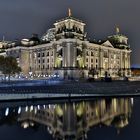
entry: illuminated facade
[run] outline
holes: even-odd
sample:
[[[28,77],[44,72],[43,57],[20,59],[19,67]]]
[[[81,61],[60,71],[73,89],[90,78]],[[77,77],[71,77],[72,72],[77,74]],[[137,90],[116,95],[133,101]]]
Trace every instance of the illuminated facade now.
[[[117,28],[116,34],[108,37],[105,41],[89,41],[86,36],[85,27],[86,24],[83,21],[73,18],[70,9],[69,14],[65,19],[59,20],[54,23],[54,28],[49,29],[41,38],[41,42],[33,40],[25,39],[21,40],[21,45],[15,47],[11,47],[7,49],[7,55],[13,56],[17,58],[24,74],[28,75],[30,72],[32,76],[38,76],[59,74],[60,77],[65,78],[86,78],[90,76],[103,77],[106,75],[113,77],[131,76],[130,63],[130,56],[131,50],[128,44],[128,38],[125,36],[119,33],[119,29]]]

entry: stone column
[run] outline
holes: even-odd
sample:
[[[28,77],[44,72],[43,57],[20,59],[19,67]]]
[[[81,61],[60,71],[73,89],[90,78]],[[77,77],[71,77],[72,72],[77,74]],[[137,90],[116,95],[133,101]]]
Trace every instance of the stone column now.
[[[131,53],[127,52],[127,72],[129,76],[130,74],[130,54]]]
[[[33,66],[34,68],[33,64],[34,66],[33,58],[32,51],[29,51],[29,68],[30,66],[29,71],[30,69],[33,73]]]
[[[73,67],[76,67],[77,65],[77,58],[76,54],[77,50],[76,45],[74,45],[73,50]]]
[[[71,46],[72,48],[71,43],[67,43],[67,48],[66,46],[67,50],[66,53],[67,51],[67,60],[66,58],[67,62],[67,66],[70,67],[72,66],[72,61],[73,57],[72,59],[71,54],[72,53],[71,50],[72,50]]]
[[[130,53],[128,54],[129,58],[128,56],[129,59],[128,60],[128,66],[129,70],[131,66],[130,65]]]
[[[130,56],[131,58],[131,52],[129,52],[129,76],[131,76],[131,61]]]
[[[126,51],[125,53],[125,67],[127,70],[128,66],[128,55]]]
[[[103,50],[101,49],[99,49],[99,68],[100,76],[101,76],[103,72],[103,68],[102,70],[103,66]]]
[[[89,47],[89,63],[88,61],[89,65],[89,68],[91,68],[91,49]]]
[[[83,48],[82,52],[83,50],[83,56],[84,68],[86,65],[86,48]]]
[[[121,57],[120,61],[121,69],[121,76],[123,76],[124,70],[124,52],[121,51]]]
[[[108,50],[108,64],[109,74],[111,74],[111,71],[110,73],[111,69],[111,52],[112,51]]]
[[[96,56],[95,58],[96,53],[95,52],[96,52],[94,48],[94,54],[93,58],[94,60],[93,61],[93,65],[95,69],[96,67]]]
[[[53,66],[56,67],[56,62],[57,56],[56,52],[57,52],[56,48],[56,45],[53,49]],[[58,48],[60,46],[58,45],[57,45]]]
[[[100,58],[100,67],[103,68],[103,62],[104,64],[103,59],[103,50],[101,48],[101,52],[99,53],[101,53]]]
[[[66,46],[63,46],[62,50],[63,54],[62,58],[63,58],[62,66],[64,67],[68,66],[65,64],[67,63],[66,56],[67,55],[66,52]]]
[[[127,76],[127,63],[128,65],[127,61],[128,57],[126,51],[124,57],[125,70],[125,76]]]

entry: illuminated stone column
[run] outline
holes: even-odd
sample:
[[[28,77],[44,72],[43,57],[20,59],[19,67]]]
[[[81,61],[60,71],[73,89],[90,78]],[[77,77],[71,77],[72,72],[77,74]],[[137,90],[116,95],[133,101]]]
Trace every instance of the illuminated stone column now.
[[[128,68],[128,54],[129,53],[125,52],[125,58],[124,56],[125,66],[125,76],[127,76]]]
[[[28,69],[34,73],[34,67],[35,63],[34,62],[33,52],[32,49],[29,53],[29,62],[30,68]]]
[[[71,67],[75,66],[75,65],[76,61],[75,63],[76,59],[75,61],[76,57],[76,49],[74,43],[70,42],[67,42],[65,47],[64,48],[64,52],[65,66],[67,67]]]
[[[94,58],[93,63],[94,68],[96,68],[96,59],[95,55],[96,57],[96,52],[94,48],[94,53],[93,60]]]
[[[125,63],[125,55],[123,51],[121,53],[121,66],[122,76],[124,76]]]
[[[103,72],[103,71],[102,67],[103,69],[103,65],[105,62],[103,60],[103,55],[104,51],[101,49],[99,49],[99,72],[101,77]]]
[[[108,50],[108,65],[109,73],[111,76],[111,50]]]
[[[56,67],[57,55],[56,51],[57,53],[56,48],[57,47],[54,47],[53,52],[53,63],[54,67]]]
[[[128,67],[130,70],[131,66],[131,61],[130,57],[131,55],[129,51],[128,55],[128,59],[129,57],[128,62]]]
[[[72,55],[73,51],[72,53],[73,47],[71,46],[72,44],[71,43],[67,43],[67,65],[68,67],[72,67],[73,65],[72,61],[73,59]]]
[[[83,48],[82,52],[83,50],[83,63],[85,64],[83,64],[85,68],[86,64],[86,48]]]
[[[63,58],[62,56],[63,60],[62,66],[65,67],[67,66],[67,61],[66,57],[67,53],[66,55],[67,50],[66,52],[67,49],[66,46],[63,46],[62,50],[63,52]]]
[[[129,51],[129,76],[131,76],[131,61],[130,56],[131,58],[131,53]]]
[[[73,67],[76,67],[77,65],[77,49],[75,44],[74,46],[73,50],[74,48],[73,53]]]

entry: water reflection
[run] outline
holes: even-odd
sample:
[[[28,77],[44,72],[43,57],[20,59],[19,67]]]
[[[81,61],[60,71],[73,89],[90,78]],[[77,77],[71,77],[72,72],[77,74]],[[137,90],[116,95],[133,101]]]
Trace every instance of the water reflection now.
[[[104,99],[88,101],[74,102],[69,102],[58,104],[31,105],[29,106],[27,105],[23,107],[19,106],[18,108],[10,108],[10,107],[5,109],[5,114],[2,118],[2,113],[4,109],[1,109],[1,118],[2,120],[6,119],[6,122],[10,117],[9,121],[14,122],[14,120],[18,122],[19,125],[25,129],[29,128],[38,129],[40,126],[47,131],[52,135],[53,139],[63,140],[64,139],[77,139],[75,140],[82,139],[88,139],[87,131],[88,132],[92,128],[98,126],[105,126],[110,127],[110,126],[115,128],[117,132],[129,124],[129,120],[131,116],[133,104],[133,98],[124,98],[116,99],[118,98],[115,98],[111,99]]]

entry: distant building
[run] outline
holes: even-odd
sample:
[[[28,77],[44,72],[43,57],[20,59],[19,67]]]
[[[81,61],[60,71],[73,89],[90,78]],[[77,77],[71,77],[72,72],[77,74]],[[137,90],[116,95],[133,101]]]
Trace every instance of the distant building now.
[[[131,76],[130,63],[130,57],[131,51],[130,47],[128,43],[128,38],[120,33],[118,27],[116,30],[117,34],[107,37],[107,39],[103,41],[102,40],[98,41],[90,41],[86,38],[86,34],[84,30],[86,24],[82,21],[73,17],[72,17],[70,9],[69,14],[66,18],[59,20],[54,23],[54,28],[49,29],[41,38],[34,36],[29,39],[23,39],[20,44],[13,47],[9,47],[7,50],[7,55],[13,56],[17,58],[24,74],[27,75],[30,73],[36,77],[40,75],[48,75],[59,74],[59,76],[67,79],[72,78],[86,78],[90,76],[103,77],[106,75],[113,77],[127,76]]]
[[[132,73],[131,71],[132,75],[133,76],[140,76],[140,68],[131,68]]]
[[[0,42],[0,55],[5,56],[3,57],[7,56],[6,51],[6,49],[9,43],[9,41],[5,41],[3,40],[1,41]]]

